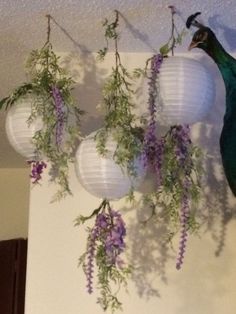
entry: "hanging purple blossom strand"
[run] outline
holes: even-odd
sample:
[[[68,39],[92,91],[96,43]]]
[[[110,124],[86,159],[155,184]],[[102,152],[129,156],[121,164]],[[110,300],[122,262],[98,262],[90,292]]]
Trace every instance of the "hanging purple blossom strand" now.
[[[109,220],[110,226],[109,231],[106,236],[104,240],[105,246],[105,250],[107,258],[107,263],[111,265],[115,265],[120,266],[123,262],[119,259],[119,255],[124,251],[125,247],[124,238],[126,234],[126,231],[125,224],[119,212],[112,210],[111,209],[110,216],[110,222]]]
[[[87,255],[87,262],[85,274],[86,274],[87,284],[87,290],[89,294],[92,294],[93,290],[93,278],[94,266],[94,262],[96,247],[96,243],[98,236],[99,228],[95,225],[96,226],[92,229],[90,237],[88,241],[89,241]]]
[[[120,254],[124,251],[125,247],[124,238],[126,234],[126,229],[125,224],[119,212],[109,209],[108,213],[102,212],[97,215],[94,227],[91,229],[88,241],[87,256],[87,262],[85,266],[85,270],[87,281],[87,290],[90,295],[93,291],[93,282],[94,262],[96,255],[98,246],[101,245],[105,254],[105,262],[107,266],[122,267],[123,262],[121,258],[120,259]]]
[[[56,127],[56,144],[59,148],[62,142],[63,135],[64,121],[64,102],[60,91],[58,87],[54,86],[52,88],[52,94],[55,105],[56,113],[57,124]]]
[[[187,196],[186,193],[183,197],[182,206],[180,216],[181,231],[179,232],[181,233],[179,245],[179,250],[177,259],[176,264],[176,269],[179,270],[180,270],[183,263],[184,256],[185,252],[187,239],[188,235],[187,228],[187,223],[189,216],[189,201]]]
[[[190,211],[189,204],[189,194],[190,196],[189,190],[191,183],[189,180],[189,176],[191,171],[190,169],[191,165],[188,159],[189,151],[189,147],[192,143],[190,137],[190,129],[189,125],[181,125],[172,127],[171,131],[171,135],[175,144],[174,147],[174,151],[180,168],[182,168],[184,173],[183,189],[182,204],[180,211],[180,221],[181,229],[180,234],[179,250],[176,265],[176,269],[180,270],[183,263],[188,233],[187,231],[188,227],[189,211]]]
[[[39,183],[39,182],[42,178],[43,168],[44,170],[47,166],[47,164],[43,161],[39,161],[31,160],[26,162],[31,165],[31,171],[30,178],[32,179],[32,183],[34,184]]]
[[[181,238],[179,244],[179,250],[175,268],[180,269],[183,263],[188,233],[189,212],[190,212],[189,204],[191,182],[189,181],[189,177],[192,170],[193,163],[191,156],[192,143],[190,137],[190,129],[189,125],[178,125],[172,126],[166,134],[166,135],[158,139],[156,133],[157,126],[156,117],[156,98],[157,94],[156,83],[157,76],[159,72],[162,60],[162,56],[157,55],[152,58],[151,67],[151,75],[149,83],[149,99],[148,101],[150,117],[149,123],[144,138],[144,145],[143,158],[144,166],[151,165],[156,173],[157,186],[165,186],[170,184],[166,178],[171,178],[171,182],[172,187],[169,191],[170,195],[175,190],[175,186],[180,186],[182,190],[181,195],[182,201],[180,201],[180,214],[179,212],[181,231]],[[165,167],[167,163],[172,164],[172,168],[165,172]]]
[[[157,90],[156,86],[157,76],[160,70],[161,65],[163,60],[162,54],[157,54],[152,57],[151,64],[151,76],[149,82],[149,93],[148,106],[150,117],[149,123],[145,133],[144,142],[144,147],[142,155],[143,163],[146,168],[149,163],[153,166],[156,172],[158,185],[161,183],[161,172],[162,158],[164,147],[164,140],[162,139],[158,140],[156,133],[157,129],[156,114],[157,109],[156,106]]]
[[[189,165],[186,162],[186,161],[188,154],[188,148],[191,143],[192,143],[190,137],[190,129],[189,125],[178,125],[180,126],[176,126],[172,127],[171,134],[175,143],[175,151],[176,157],[178,160],[181,166],[185,167]]]

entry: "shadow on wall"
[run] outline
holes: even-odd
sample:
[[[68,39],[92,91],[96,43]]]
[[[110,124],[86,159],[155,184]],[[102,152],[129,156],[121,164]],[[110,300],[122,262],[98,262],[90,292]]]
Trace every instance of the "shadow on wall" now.
[[[119,14],[121,18],[122,18],[125,24],[125,25],[134,38],[144,43],[153,53],[157,53],[155,46],[154,48],[149,38],[148,34],[145,34],[142,32],[128,21],[128,20],[120,11]]]
[[[208,19],[209,26],[216,31],[221,30],[226,41],[230,50],[231,51],[235,51],[236,47],[236,40],[235,42],[236,34],[236,29],[230,28],[220,21],[219,22],[220,14],[219,16],[218,14],[213,16]]]
[[[79,43],[72,37],[68,31],[53,18],[52,19],[53,21],[66,37],[72,42],[74,46],[74,50],[63,58],[62,64],[68,71],[76,82],[74,91],[73,92],[73,96],[78,100],[80,109],[85,110],[85,115],[83,119],[83,123],[81,127],[82,134],[87,135],[88,133],[98,129],[102,123],[102,118],[96,109],[96,105],[97,106],[101,99],[101,94],[102,82],[98,78],[103,74],[99,70],[97,66],[97,62],[95,57],[87,48],[87,47]]]
[[[102,88],[102,82],[99,78],[103,73],[99,69],[96,64],[97,62],[93,54],[89,53],[82,53],[79,51],[72,52],[63,59],[64,66],[67,68],[76,82],[75,88],[73,92],[73,96],[78,100],[78,104],[81,109],[85,111],[85,113],[81,127],[82,134],[85,136],[89,133],[96,130],[100,128],[102,124],[102,117],[98,110],[96,110],[96,106],[98,105],[101,100],[102,94],[101,90]]]
[[[176,254],[172,248],[168,238],[169,232],[167,224],[163,221],[158,221],[159,218],[147,220],[151,215],[151,210],[148,208],[142,208],[141,203],[136,209],[136,220],[130,220],[128,226],[128,235],[129,241],[132,245],[130,250],[129,261],[134,267],[132,278],[136,286],[138,295],[147,300],[154,297],[161,297],[161,293],[156,287],[157,278],[165,284],[168,284],[167,272],[166,271],[166,266],[169,260],[174,261]]]

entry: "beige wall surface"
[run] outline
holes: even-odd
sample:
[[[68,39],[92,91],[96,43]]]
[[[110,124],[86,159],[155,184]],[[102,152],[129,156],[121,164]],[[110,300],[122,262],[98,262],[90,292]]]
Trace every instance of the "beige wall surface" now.
[[[218,143],[224,108],[224,91],[222,81],[217,70],[214,65],[203,57],[203,61],[212,70],[217,88],[216,103],[206,119],[193,127],[193,140],[202,147],[206,154],[206,178],[203,185],[203,200],[199,209],[200,215],[204,216],[206,223],[201,229],[198,236],[189,236],[185,262],[181,271],[175,270],[175,260],[178,244],[178,236],[174,240],[172,249],[161,246],[164,228],[156,223],[152,223],[146,228],[141,227],[139,221],[143,211],[137,207],[126,204],[124,200],[117,202],[111,202],[113,207],[122,211],[127,224],[128,234],[127,260],[135,266],[135,272],[128,285],[128,293],[122,290],[119,297],[123,303],[124,314],[223,314],[234,314],[236,306],[236,251],[235,247],[236,229],[235,213],[236,203],[228,189],[222,173]],[[86,238],[85,227],[74,227],[75,220],[78,215],[87,215],[100,204],[100,200],[88,194],[79,184],[72,165],[70,172],[70,182],[73,195],[58,203],[50,203],[56,188],[48,180],[47,174],[45,174],[43,184],[31,190],[30,205],[29,240],[26,303],[25,314],[74,314],[103,313],[102,309],[96,304],[97,292],[90,296],[86,293],[86,283],[84,274],[77,266],[79,256],[84,252],[86,245]],[[76,95],[80,99],[80,103],[91,113],[92,106],[96,106],[99,100],[100,90],[104,77],[107,73],[111,63],[102,64],[104,68],[95,66],[91,58],[83,63],[81,71],[76,69],[75,74],[80,72],[82,85],[76,89]],[[144,65],[147,55],[137,54],[128,54],[123,56],[127,64],[132,68]],[[92,131],[100,124],[98,116],[90,114],[84,129]]]
[[[29,172],[29,168],[13,168],[9,169],[3,168],[0,171],[0,200],[1,198],[0,213],[1,224],[0,231],[0,240],[3,240],[22,237],[26,238],[28,234],[28,224],[29,202],[30,187]]]

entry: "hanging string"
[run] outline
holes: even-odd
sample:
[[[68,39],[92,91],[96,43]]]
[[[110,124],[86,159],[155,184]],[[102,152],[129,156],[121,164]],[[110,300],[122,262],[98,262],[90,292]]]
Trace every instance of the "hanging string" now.
[[[172,5],[168,6],[168,7],[171,11],[171,33],[170,40],[172,40],[171,49],[171,53],[173,57],[174,55],[175,42],[176,43],[174,32],[175,30],[175,26],[174,15],[176,14],[176,10],[174,6]]]
[[[117,40],[118,35],[116,35],[114,39],[115,43],[115,49],[116,65],[116,71],[118,68],[119,55],[118,50],[118,38]],[[116,9],[114,12],[115,12],[116,18],[114,22],[114,28],[115,30],[118,26],[119,20],[119,13]]]
[[[51,28],[51,15],[49,14],[47,14],[46,17],[48,19],[47,32],[47,39],[45,43],[45,47],[48,43],[50,43]]]
[[[52,48],[50,43],[51,27],[51,15],[49,14],[47,14],[46,17],[48,19],[47,23],[48,21],[47,26],[47,38],[45,43],[43,47],[43,48],[47,47],[48,49]],[[49,57],[47,53],[46,62],[46,66],[49,73]]]

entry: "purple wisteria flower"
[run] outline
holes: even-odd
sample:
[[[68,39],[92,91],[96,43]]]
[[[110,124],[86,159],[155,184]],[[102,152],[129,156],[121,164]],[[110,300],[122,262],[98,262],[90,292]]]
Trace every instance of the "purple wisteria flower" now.
[[[156,114],[157,109],[156,106],[156,101],[157,93],[156,84],[157,76],[159,72],[163,59],[162,55],[158,54],[153,56],[151,62],[151,76],[149,82],[149,93],[148,106],[150,118],[145,134],[144,139],[144,146],[142,156],[144,166],[152,165],[156,171],[158,184],[162,183],[161,182],[161,172],[162,158],[164,146],[164,139],[158,139],[156,133],[157,129]]]
[[[93,282],[94,262],[96,258],[97,251],[99,246],[102,246],[103,251],[105,255],[104,263],[105,263],[107,267],[111,266],[116,267],[122,267],[123,262],[120,257],[120,254],[125,250],[125,245],[124,238],[126,234],[126,229],[125,224],[122,218],[120,213],[109,208],[108,212],[103,211],[97,215],[94,227],[90,231],[88,242],[87,257],[87,262],[85,266],[85,270],[87,281],[87,290],[90,295],[93,291]]]
[[[181,181],[179,182],[183,187],[182,198],[182,202],[180,210],[180,223],[181,229],[180,233],[181,233],[179,245],[179,250],[176,264],[176,268],[179,270],[182,266],[185,252],[188,233],[188,222],[190,210],[190,194],[189,190],[191,186],[191,183],[189,178],[190,172],[191,174],[192,161],[189,157],[190,155],[189,150],[190,152],[190,147],[192,143],[190,137],[190,129],[189,125],[179,125],[171,128],[170,132],[174,146],[173,146],[175,157],[177,161],[179,172],[178,176]],[[180,170],[183,174],[183,178],[181,180]]]
[[[52,88],[52,94],[55,105],[56,113],[57,124],[56,127],[56,144],[59,148],[62,142],[63,135],[64,121],[65,116],[64,115],[64,102],[60,91],[58,87],[54,86]]]
[[[177,259],[176,264],[176,269],[180,270],[183,263],[183,262],[186,246],[187,238],[188,236],[187,223],[189,216],[189,202],[188,195],[184,193],[182,201],[181,214],[180,212],[181,233],[179,245],[179,250]]]
[[[109,231],[105,236],[104,242],[105,246],[105,250],[107,258],[107,263],[113,265],[119,265],[122,263],[119,259],[119,255],[124,251],[125,247],[124,238],[126,234],[126,230],[124,221],[123,220],[120,213],[112,210],[110,213],[110,219],[111,217]]]
[[[190,129],[189,125],[180,125],[172,127],[171,131],[171,135],[175,144],[175,151],[176,157],[180,164],[180,166],[188,165],[186,163],[186,162],[188,155],[189,145],[191,145],[190,133]]]
[[[34,184],[39,183],[39,182],[42,178],[43,169],[47,167],[47,165],[44,161],[40,161],[30,160],[26,162],[31,165],[31,171],[30,178],[32,179],[32,183]]]
[[[89,241],[87,255],[87,261],[85,275],[86,273],[87,283],[87,290],[90,295],[93,291],[93,279],[94,265],[94,261],[96,249],[96,242],[98,238],[98,234],[99,230],[98,226],[94,225],[96,226],[92,229],[89,239]]]

